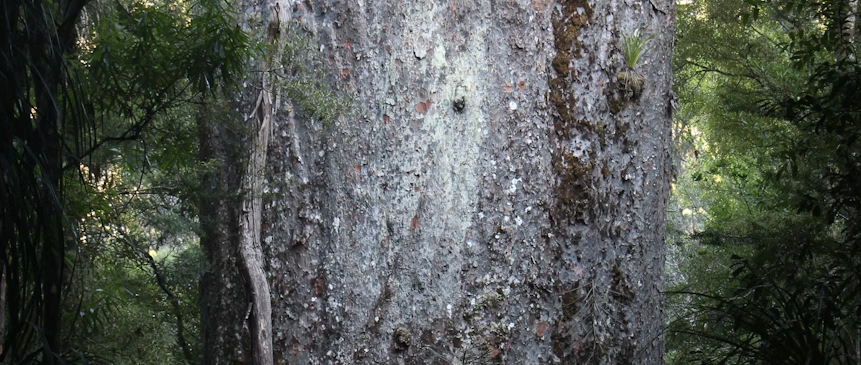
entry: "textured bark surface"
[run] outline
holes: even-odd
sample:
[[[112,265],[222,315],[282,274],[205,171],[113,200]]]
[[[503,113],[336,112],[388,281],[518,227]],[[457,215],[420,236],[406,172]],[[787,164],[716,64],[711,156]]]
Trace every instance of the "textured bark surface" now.
[[[670,130],[669,101],[673,3],[669,0],[625,1],[423,1],[315,0],[281,4],[330,61],[333,84],[352,98],[352,112],[331,125],[321,125],[298,110],[275,117],[264,191],[266,195],[261,234],[271,290],[275,363],[344,363],[547,363],[656,364],[663,360],[661,276],[663,265],[664,207],[668,193]],[[622,36],[637,29],[654,39],[637,69],[646,77],[641,94],[634,96],[616,80],[624,65],[619,49]],[[246,14],[264,13],[268,2],[247,6]]]

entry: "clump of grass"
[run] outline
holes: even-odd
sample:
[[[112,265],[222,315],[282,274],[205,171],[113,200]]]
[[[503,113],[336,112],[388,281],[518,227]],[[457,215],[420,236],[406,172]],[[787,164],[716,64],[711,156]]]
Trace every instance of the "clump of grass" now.
[[[622,36],[621,50],[628,69],[618,72],[617,77],[625,91],[626,96],[631,97],[637,97],[642,91],[645,81],[645,75],[638,71],[635,71],[635,67],[645,51],[652,38],[643,36],[640,32],[640,29],[636,29],[632,34]]]
[[[632,34],[627,35],[623,35],[622,48],[621,50],[623,54],[626,64],[630,70],[634,69],[637,63],[645,51],[647,46],[653,38],[651,37],[645,37],[640,33],[640,29],[636,29]]]

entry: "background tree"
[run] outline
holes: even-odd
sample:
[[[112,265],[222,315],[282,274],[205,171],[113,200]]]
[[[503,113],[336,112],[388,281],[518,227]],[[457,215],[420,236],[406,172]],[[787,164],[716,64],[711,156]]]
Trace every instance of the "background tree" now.
[[[177,272],[159,267],[145,253],[157,233],[176,238],[188,233],[138,216],[146,205],[171,196],[158,175],[196,169],[195,164],[182,161],[190,147],[182,126],[189,124],[188,104],[239,72],[249,51],[243,34],[233,24],[223,2],[212,0],[179,3],[67,1],[15,0],[0,5],[3,22],[0,38],[2,49],[0,100],[3,135],[0,139],[0,240],[4,278],[4,336],[0,361],[12,363],[54,363],[89,357],[115,362],[109,347],[112,343],[84,343],[117,318],[126,319],[131,314],[118,312],[135,307],[111,300],[139,296],[154,272],[163,293],[176,293],[176,282],[156,273]],[[117,264],[127,265],[137,261],[138,270],[119,271]],[[183,308],[173,307],[169,312],[179,320]],[[112,275],[131,277],[131,285]],[[183,323],[173,327],[182,338]],[[179,303],[175,297],[162,300],[166,303]],[[155,199],[141,198],[157,190]],[[149,210],[150,219],[160,215]],[[181,198],[174,194],[173,206]]]

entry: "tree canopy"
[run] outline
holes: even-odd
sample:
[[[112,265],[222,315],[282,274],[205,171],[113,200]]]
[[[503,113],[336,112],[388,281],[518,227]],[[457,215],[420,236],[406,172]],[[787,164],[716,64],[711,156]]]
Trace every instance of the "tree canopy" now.
[[[685,166],[677,184],[677,219],[681,235],[677,235],[676,285],[670,292],[670,360],[676,363],[844,364],[858,362],[857,346],[861,338],[859,276],[859,152],[858,62],[856,56],[856,2],[846,1],[708,0],[678,6],[679,32],[675,63],[681,107],[676,119]]]

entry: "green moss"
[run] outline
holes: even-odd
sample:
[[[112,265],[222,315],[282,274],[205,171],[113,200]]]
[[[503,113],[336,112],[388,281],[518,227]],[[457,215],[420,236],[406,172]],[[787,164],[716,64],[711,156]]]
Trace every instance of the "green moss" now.
[[[593,16],[593,10],[587,0],[567,0],[569,1],[563,1],[564,10],[562,11],[571,23],[582,27],[588,24],[588,20]],[[579,12],[581,8],[583,11]]]
[[[614,115],[620,113],[623,108],[624,104],[622,101],[615,97],[608,97],[608,103],[610,112]]]
[[[563,12],[559,15],[554,15],[551,21],[553,26],[555,40],[554,45],[557,51],[552,64],[557,73],[557,78],[566,78],[571,75],[569,67],[572,56],[576,57],[580,57],[581,44],[578,39],[581,29],[586,26],[593,13],[592,9],[587,0],[571,0],[564,3]]]
[[[556,192],[557,198],[557,204],[554,211],[557,220],[561,222],[571,222],[577,219],[583,219],[590,211],[592,205],[593,198],[587,183],[591,178],[592,170],[592,166],[582,163],[579,159],[568,152],[554,154],[552,162],[554,171],[559,178],[559,185]]]
[[[382,299],[387,302],[392,298],[392,294],[393,294],[387,282],[384,289],[384,290],[382,294]]]
[[[629,129],[629,125],[626,123],[617,120],[615,125],[616,131],[616,135],[620,137],[626,135]]]
[[[569,55],[580,56],[581,45],[577,39],[580,34],[580,29],[587,25],[589,20],[593,16],[593,11],[587,0],[571,0],[563,3],[563,12],[562,16],[554,17],[552,23],[554,28],[555,46],[558,51],[570,51]]]
[[[583,132],[603,133],[603,125],[593,125],[577,119],[575,111],[577,101],[570,89],[572,79],[570,70],[572,57],[581,57],[582,45],[578,38],[582,29],[588,24],[593,12],[587,0],[564,0],[561,14],[554,14],[552,21],[555,40],[554,45],[557,52],[552,62],[552,66],[557,75],[549,81],[549,101],[556,111],[555,119],[553,124],[555,133],[561,141],[570,141],[575,130],[579,129]],[[595,203],[588,183],[592,178],[594,162],[582,161],[570,153],[563,150],[553,152],[552,163],[555,175],[560,179],[556,189],[557,200],[553,212],[557,227],[574,245],[580,239],[569,236],[566,228],[572,221],[583,218],[590,213]],[[577,346],[569,331],[554,331],[551,337],[553,352],[565,363],[577,363]],[[568,324],[574,322],[577,314],[579,300],[576,287],[559,290],[562,308],[562,316],[559,323]]]
[[[571,58],[566,51],[559,51],[552,61],[552,65],[554,69],[558,75],[567,77],[570,73],[570,62]]]
[[[405,351],[409,347],[412,340],[412,336],[408,329],[403,326],[401,326],[394,330],[393,337],[394,347],[396,351],[400,352]]]
[[[551,79],[549,83],[550,89],[549,97],[550,101],[557,111],[558,117],[554,124],[554,128],[559,136],[563,138],[571,137],[569,129],[578,124],[575,119],[573,111],[576,106],[576,99],[569,90],[571,73],[570,66],[572,57],[580,57],[581,44],[578,39],[581,29],[588,24],[589,20],[594,13],[587,0],[570,0],[563,3],[563,10],[561,14],[554,14],[552,20],[555,41],[554,45],[557,51],[552,62],[552,66],[556,73],[556,77]]]

